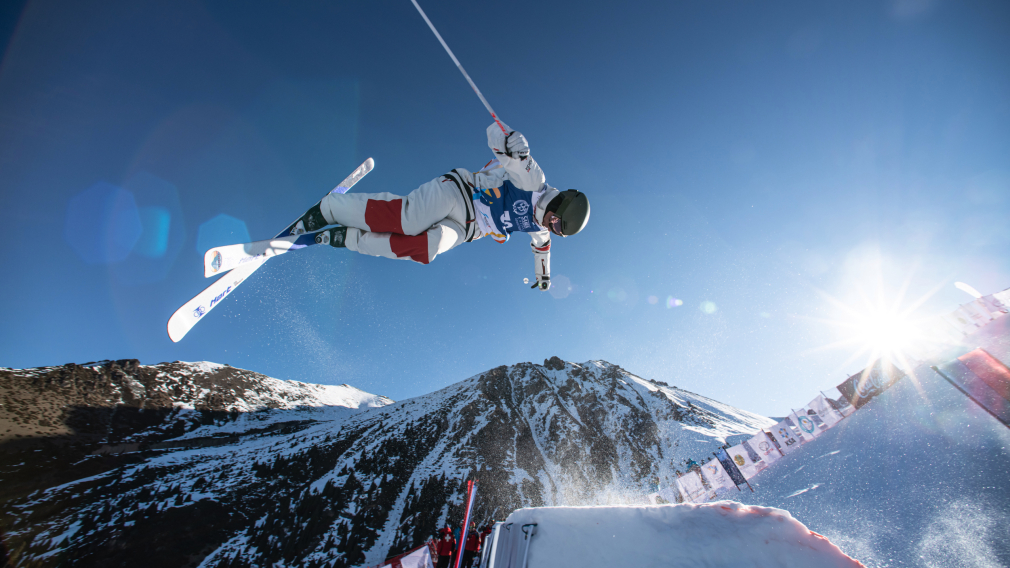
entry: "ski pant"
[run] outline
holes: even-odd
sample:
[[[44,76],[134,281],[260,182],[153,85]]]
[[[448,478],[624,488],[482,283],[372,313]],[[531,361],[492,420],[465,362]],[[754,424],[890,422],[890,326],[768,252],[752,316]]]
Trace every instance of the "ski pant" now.
[[[405,197],[389,193],[363,194],[349,194],[331,193],[320,204],[323,215],[327,221],[348,227],[345,243],[347,248],[363,254],[392,258],[409,259],[426,265],[438,255],[472,239],[475,230],[472,194],[465,177],[455,171],[423,184]]]

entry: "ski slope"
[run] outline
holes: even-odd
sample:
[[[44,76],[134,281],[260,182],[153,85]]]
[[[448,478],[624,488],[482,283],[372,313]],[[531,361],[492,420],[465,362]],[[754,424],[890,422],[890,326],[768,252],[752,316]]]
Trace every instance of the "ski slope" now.
[[[917,367],[913,376],[903,380],[799,451],[786,456],[750,481],[756,491],[738,494],[741,502],[784,509],[870,567],[964,567],[993,568],[1010,565],[1010,430],[986,413],[929,368],[927,363]],[[1003,317],[975,335],[961,351],[982,347],[1004,362],[1010,361],[1010,347],[1007,343],[1010,317]],[[948,361],[961,353],[951,352],[944,355]]]

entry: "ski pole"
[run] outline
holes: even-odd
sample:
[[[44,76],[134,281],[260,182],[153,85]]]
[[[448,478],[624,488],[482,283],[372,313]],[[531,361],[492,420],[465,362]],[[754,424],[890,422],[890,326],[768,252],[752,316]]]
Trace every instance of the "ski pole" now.
[[[416,0],[410,0],[413,4],[434,34],[479,98],[494,120],[507,136],[509,133],[502,124],[493,110],[485,98],[465,70],[429,19]]]

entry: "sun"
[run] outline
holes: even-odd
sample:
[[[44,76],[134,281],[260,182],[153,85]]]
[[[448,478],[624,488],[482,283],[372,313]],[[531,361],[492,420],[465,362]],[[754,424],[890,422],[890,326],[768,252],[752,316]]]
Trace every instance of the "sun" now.
[[[912,302],[905,302],[906,283],[896,294],[888,295],[878,281],[878,286],[872,295],[858,293],[854,301],[844,302],[823,291],[817,291],[832,307],[832,317],[817,320],[836,330],[838,339],[832,343],[811,350],[818,351],[833,349],[851,350],[851,354],[841,367],[845,367],[854,362],[868,366],[879,360],[891,364],[908,371],[938,347],[937,343],[944,340],[932,332],[937,318],[919,314],[919,308],[943,286],[939,285]]]
[[[910,316],[893,309],[886,309],[854,314],[855,321],[852,327],[855,340],[865,349],[890,358],[904,354],[920,344],[923,338],[920,332],[920,328],[914,324]]]

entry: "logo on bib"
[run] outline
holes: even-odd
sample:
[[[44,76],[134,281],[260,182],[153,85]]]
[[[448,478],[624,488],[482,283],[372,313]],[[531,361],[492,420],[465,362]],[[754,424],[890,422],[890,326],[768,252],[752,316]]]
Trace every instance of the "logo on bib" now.
[[[513,209],[516,214],[521,216],[526,214],[529,210],[529,204],[524,201],[516,201],[513,205]]]

